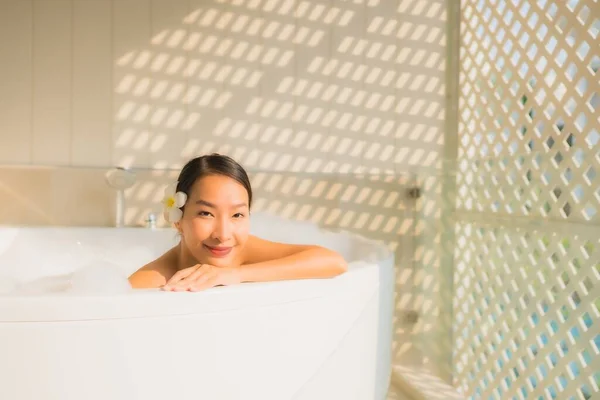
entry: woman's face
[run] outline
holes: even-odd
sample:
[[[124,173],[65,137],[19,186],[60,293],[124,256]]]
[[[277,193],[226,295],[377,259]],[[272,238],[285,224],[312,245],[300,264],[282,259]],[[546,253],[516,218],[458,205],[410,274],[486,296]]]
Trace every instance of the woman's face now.
[[[208,175],[196,180],[192,187],[185,205],[183,217],[177,224],[182,237],[182,245],[186,247],[196,262],[209,264],[219,267],[230,267],[240,265],[242,252],[249,235],[249,196],[243,185],[231,178],[221,175]]]

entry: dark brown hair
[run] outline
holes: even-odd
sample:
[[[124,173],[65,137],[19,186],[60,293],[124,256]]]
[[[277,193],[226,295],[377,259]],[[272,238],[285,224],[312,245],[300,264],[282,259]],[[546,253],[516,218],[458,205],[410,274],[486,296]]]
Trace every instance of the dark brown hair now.
[[[192,185],[199,179],[208,175],[223,175],[232,178],[241,184],[247,190],[250,208],[252,201],[252,191],[250,181],[246,172],[242,166],[230,157],[215,153],[207,155],[197,157],[187,162],[179,174],[176,191],[180,191],[185,193],[189,196]]]

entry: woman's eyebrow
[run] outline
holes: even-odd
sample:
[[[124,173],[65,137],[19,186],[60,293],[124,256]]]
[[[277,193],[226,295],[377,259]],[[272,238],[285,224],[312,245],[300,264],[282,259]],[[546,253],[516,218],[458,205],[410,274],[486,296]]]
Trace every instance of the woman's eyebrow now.
[[[195,204],[203,205],[212,208],[216,208],[218,207],[214,204],[204,200],[200,199],[196,201]],[[246,207],[247,205],[248,204],[244,202],[244,203],[235,204],[231,207],[233,208],[237,208]]]
[[[203,205],[212,208],[217,208],[216,205],[213,204],[204,200],[200,199],[196,201],[195,204]]]

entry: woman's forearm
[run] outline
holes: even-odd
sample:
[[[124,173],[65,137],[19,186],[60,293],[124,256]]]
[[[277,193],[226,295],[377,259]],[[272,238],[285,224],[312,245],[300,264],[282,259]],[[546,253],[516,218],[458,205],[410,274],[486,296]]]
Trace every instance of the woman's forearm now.
[[[300,279],[323,278],[327,278],[336,276],[346,271],[347,267],[346,261],[337,253],[327,249],[319,247],[315,247],[283,258],[252,264],[246,264],[239,267],[240,278],[241,282],[257,282]]]

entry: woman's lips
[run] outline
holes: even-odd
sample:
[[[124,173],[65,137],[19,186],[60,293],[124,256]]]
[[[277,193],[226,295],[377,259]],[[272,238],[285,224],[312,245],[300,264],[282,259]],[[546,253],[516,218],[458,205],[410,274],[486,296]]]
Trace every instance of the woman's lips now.
[[[231,251],[233,247],[212,247],[204,244],[203,246],[214,256],[217,257],[224,257],[228,255]]]

